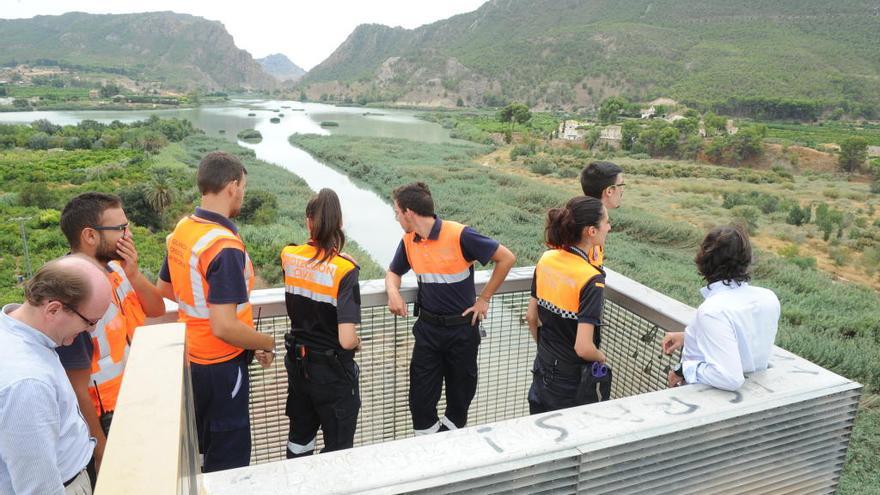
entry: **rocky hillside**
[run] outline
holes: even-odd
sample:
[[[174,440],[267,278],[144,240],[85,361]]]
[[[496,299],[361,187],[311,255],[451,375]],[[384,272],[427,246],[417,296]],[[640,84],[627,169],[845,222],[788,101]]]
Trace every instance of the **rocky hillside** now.
[[[302,78],[306,73],[306,71],[292,62],[283,54],[277,53],[255,60],[261,65],[265,72],[271,75],[279,81],[296,81]]]
[[[221,23],[189,15],[164,12],[112,15],[98,15],[73,12],[58,16],[38,16],[30,19],[0,20],[0,37],[3,47],[0,51],[0,64],[61,65],[87,72],[103,72],[120,74],[135,79],[158,81],[164,86],[186,90],[198,88],[206,90],[233,89],[264,89],[273,87],[276,83],[247,52],[236,47],[232,37]]]
[[[663,96],[691,103],[718,103],[733,98],[740,107],[753,100],[813,100],[828,108],[841,107],[850,115],[880,114],[880,50],[866,40],[880,40],[880,7],[874,0],[783,0],[771,1],[683,0],[672,2],[631,0],[491,0],[476,10],[411,30],[375,25],[360,25],[338,49],[304,78],[303,85],[309,98],[341,97],[371,101],[375,99],[450,106],[492,104],[516,98],[537,107],[590,108],[609,96],[621,94],[638,100]]]

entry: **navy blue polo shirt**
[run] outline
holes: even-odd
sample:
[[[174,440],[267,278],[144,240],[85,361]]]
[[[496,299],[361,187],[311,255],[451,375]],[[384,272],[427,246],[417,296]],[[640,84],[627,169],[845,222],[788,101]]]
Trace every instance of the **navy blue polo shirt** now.
[[[246,262],[245,253],[235,248],[226,248],[221,250],[209,265],[207,272],[205,276],[209,286],[207,297],[207,302],[213,304],[240,304],[249,301],[247,281],[243,275]],[[195,216],[222,225],[237,234],[238,230],[235,224],[228,218],[220,214],[208,211],[197,207],[195,211]],[[167,283],[171,283],[171,279],[166,255],[160,271],[159,278]]]
[[[431,313],[443,315],[459,315],[468,308],[474,305],[476,298],[474,283],[474,268],[472,264],[469,271],[469,276],[464,280],[452,284],[419,282],[419,294],[418,298],[420,305]],[[477,261],[482,265],[486,265],[498,249],[499,242],[477,232],[470,227],[464,227],[460,237],[460,244],[463,255],[467,262]],[[405,250],[405,245],[402,239],[388,270],[400,276],[408,272],[411,268]],[[435,216],[435,221],[427,240],[436,240],[439,236],[442,220]],[[413,241],[421,243],[422,239],[417,233]]]

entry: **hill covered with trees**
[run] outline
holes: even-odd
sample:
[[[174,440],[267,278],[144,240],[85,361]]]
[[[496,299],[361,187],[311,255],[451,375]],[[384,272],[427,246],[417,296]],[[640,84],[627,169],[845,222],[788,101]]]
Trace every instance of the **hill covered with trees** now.
[[[664,2],[629,0],[491,0],[477,10],[410,30],[377,25],[360,25],[338,49],[304,78],[302,87],[307,97],[367,102],[382,101],[453,106],[498,106],[514,99],[539,108],[591,109],[610,96],[621,95],[637,101],[669,96],[690,105],[734,115],[749,115],[757,108],[815,101],[824,111],[841,108],[847,115],[872,118],[880,115],[880,53],[869,40],[880,40],[880,8],[869,0],[780,0],[775,2],[711,0]]]
[[[73,12],[58,16],[38,16],[30,19],[0,20],[0,36],[3,46],[0,56],[0,65],[56,66],[81,72],[114,74],[136,80],[156,81],[164,87],[173,87],[181,90],[262,89],[272,88],[276,83],[246,51],[237,48],[232,37],[221,23],[194,16],[169,12],[100,15]]]

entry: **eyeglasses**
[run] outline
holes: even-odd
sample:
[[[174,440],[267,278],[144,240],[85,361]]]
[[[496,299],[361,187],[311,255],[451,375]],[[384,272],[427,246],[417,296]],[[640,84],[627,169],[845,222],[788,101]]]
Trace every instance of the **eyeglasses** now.
[[[613,187],[623,189],[625,188],[627,184],[625,183],[621,183],[619,184],[614,184],[611,186],[609,187]]]
[[[83,315],[71,305],[67,303],[58,301],[66,308],[71,311],[81,318],[90,328],[96,326],[100,319],[96,320],[91,320],[87,318]]]
[[[97,231],[124,231],[128,229],[130,224],[128,222],[126,223],[113,226],[91,226],[91,228]]]

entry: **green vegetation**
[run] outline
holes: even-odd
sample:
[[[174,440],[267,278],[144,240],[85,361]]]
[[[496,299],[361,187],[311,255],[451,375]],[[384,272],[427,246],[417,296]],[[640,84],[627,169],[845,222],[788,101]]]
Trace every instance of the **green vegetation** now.
[[[333,121],[322,121],[320,124],[321,127],[338,127],[340,123]]]
[[[863,165],[867,158],[867,142],[862,136],[855,136],[846,138],[840,142],[839,168],[842,170],[849,173],[858,171]]]
[[[262,135],[259,131],[252,129],[241,130],[237,135],[237,137],[242,140],[253,143],[258,143],[262,141]]]
[[[67,244],[58,226],[61,208],[72,197],[85,191],[100,191],[118,194],[122,197],[139,251],[141,268],[154,280],[165,253],[164,238],[180,217],[189,213],[197,205],[198,195],[195,185],[195,169],[200,159],[209,151],[222,150],[239,155],[249,171],[246,199],[238,222],[261,279],[272,286],[281,282],[278,258],[281,248],[289,242],[303,242],[307,238],[303,219],[306,201],[313,194],[303,180],[281,168],[256,159],[252,151],[220,139],[205,137],[185,121],[152,119],[127,125],[116,123],[106,125],[87,120],[76,126],[47,128],[45,120],[32,125],[0,126],[0,136],[9,136],[29,142],[31,137],[45,135],[52,139],[60,135],[93,145],[74,149],[26,149],[7,142],[0,149],[0,179],[5,187],[0,196],[0,266],[0,299],[9,302],[21,298],[20,280],[28,271],[21,232],[22,224],[26,233],[31,269],[36,269],[44,262],[67,252]],[[361,264],[364,278],[379,278],[384,272],[351,241],[346,248]],[[157,134],[165,140],[158,146],[143,146],[147,142],[152,142]]]
[[[552,114],[544,112],[530,112],[530,118],[522,122],[518,122],[520,126],[512,126],[511,121],[501,121],[499,113],[488,111],[451,111],[447,112],[422,113],[417,116],[424,120],[437,123],[449,130],[451,137],[483,144],[494,144],[493,134],[503,134],[511,129],[521,132],[543,136],[548,136],[557,129],[558,122],[556,117]],[[526,116],[519,110],[522,117]]]
[[[829,143],[841,143],[844,139],[857,136],[865,139],[868,145],[880,146],[880,124],[846,122],[824,121],[817,124],[783,123],[765,123],[768,138],[773,138],[789,143],[815,148],[819,145]]]
[[[307,73],[302,84],[332,81],[362,85],[363,90],[392,97],[424,88],[439,78],[451,104],[460,98],[470,106],[503,106],[512,101],[557,108],[596,108],[605,97],[621,94],[637,101],[665,95],[700,109],[729,115],[781,119],[813,119],[824,111],[856,117],[875,118],[880,110],[880,96],[876,81],[880,71],[880,53],[863,40],[880,39],[880,25],[872,3],[866,0],[754,2],[735,6],[721,0],[654,5],[635,0],[566,2],[538,0],[529,2],[491,2],[474,11],[410,30],[376,25],[360,25],[331,57]],[[397,56],[396,63],[383,69],[393,71],[378,84],[375,79],[384,61]],[[447,67],[451,60],[464,66],[451,75]]]
[[[475,157],[491,149],[481,145],[413,143],[405,140],[331,136],[293,135],[290,141],[385,197],[399,184],[422,179],[430,185],[441,216],[464,222],[501,241],[517,254],[519,266],[532,264],[543,250],[541,229],[547,209],[559,205],[580,192],[575,178],[548,183],[483,167],[473,162]],[[700,212],[704,227],[730,218],[722,204],[758,213],[759,233],[771,218],[784,224],[793,200],[775,183],[764,185],[711,179],[679,181],[627,173],[628,191],[622,208],[611,213],[613,231],[608,241],[607,260],[609,267],[688,304],[698,305],[701,301],[697,288],[702,284],[693,265],[693,254],[705,228],[661,217],[656,213],[675,208],[658,202],[684,203],[686,198],[692,202],[687,213]],[[777,344],[836,372],[865,384],[869,395],[880,391],[880,343],[880,306],[876,292],[856,285],[835,282],[827,275],[815,269],[815,258],[798,256],[797,249],[779,258],[767,252],[758,252],[754,275],[755,284],[774,289],[784,306]],[[879,442],[877,405],[864,407],[858,419],[840,493],[868,493],[879,483],[873,452]],[[812,223],[782,234],[794,237],[810,235],[818,228]],[[863,223],[872,217],[864,213],[850,220],[854,226],[861,216]],[[845,242],[861,242],[851,238],[844,232]]]

